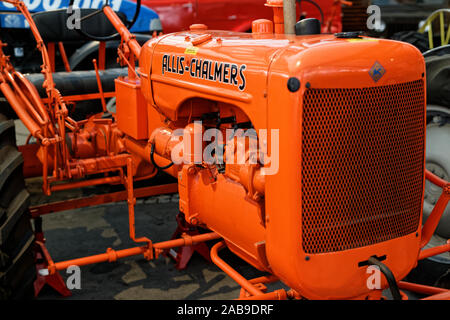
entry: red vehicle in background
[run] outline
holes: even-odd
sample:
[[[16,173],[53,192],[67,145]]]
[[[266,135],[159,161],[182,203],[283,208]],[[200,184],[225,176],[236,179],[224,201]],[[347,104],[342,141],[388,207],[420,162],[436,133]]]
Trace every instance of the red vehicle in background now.
[[[169,33],[178,31],[187,30],[191,24],[201,23],[207,25],[209,29],[228,30],[242,32],[246,32],[251,30],[252,20],[265,18],[271,20],[273,16],[272,8],[265,6],[266,0],[153,0],[142,0],[142,4],[156,11],[159,15],[164,33]],[[302,18],[318,18],[322,23],[322,32],[327,33],[333,33],[342,31],[341,12],[342,4],[352,5],[349,2],[340,0],[301,0],[297,2],[297,16],[299,21]]]

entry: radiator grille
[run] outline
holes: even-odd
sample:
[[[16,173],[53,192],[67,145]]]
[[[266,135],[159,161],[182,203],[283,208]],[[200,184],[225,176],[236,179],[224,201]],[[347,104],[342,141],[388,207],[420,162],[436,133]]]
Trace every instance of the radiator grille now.
[[[407,235],[417,230],[420,218],[423,181],[424,143],[425,136],[424,118],[424,85],[422,80],[411,82],[378,87],[356,89],[309,89],[304,93],[302,127],[302,242],[304,253],[320,253],[340,251],[369,245]]]

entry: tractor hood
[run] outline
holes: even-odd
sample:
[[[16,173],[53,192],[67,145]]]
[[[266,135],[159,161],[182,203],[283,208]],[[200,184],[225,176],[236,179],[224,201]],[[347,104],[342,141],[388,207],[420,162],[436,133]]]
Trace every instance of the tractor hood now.
[[[413,46],[396,41],[375,39],[365,37],[349,39],[339,38],[333,35],[298,36],[278,35],[260,35],[219,31],[204,30],[174,33],[150,40],[143,47],[140,58],[140,71],[143,80],[142,89],[145,97],[170,119],[176,120],[178,106],[188,99],[196,97],[215,100],[242,106],[245,110],[255,104],[260,110],[266,106],[267,84],[271,75],[280,75],[286,82],[289,77],[297,77],[302,85],[308,83],[314,87],[329,88],[350,87],[369,87],[417,80],[424,76],[425,68],[422,55]],[[180,89],[176,96],[172,93],[174,88]],[[267,125],[256,120],[258,127]]]

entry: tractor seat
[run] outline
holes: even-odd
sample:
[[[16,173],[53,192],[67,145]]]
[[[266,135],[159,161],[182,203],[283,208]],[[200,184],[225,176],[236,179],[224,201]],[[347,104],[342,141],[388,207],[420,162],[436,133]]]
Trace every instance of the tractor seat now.
[[[52,74],[55,86],[63,96],[83,94],[94,93],[99,93],[95,69],[88,71],[56,72]],[[110,92],[115,90],[115,84],[114,79],[120,76],[127,76],[127,68],[112,68],[105,70],[99,70],[99,74],[101,81],[103,92]],[[41,97],[46,97],[45,89],[42,87],[44,80],[44,75],[40,73],[34,73],[24,75],[36,88]]]
[[[32,17],[44,42],[56,42],[60,41],[64,42],[73,41],[86,40],[85,37],[74,29],[69,29],[67,25],[69,23],[75,23],[75,18],[70,16],[75,15],[75,10],[80,10],[80,18],[85,16],[99,9],[73,9],[72,13],[68,14],[66,9],[59,9],[57,10],[43,11],[32,14]],[[100,13],[80,22],[81,30],[94,36],[103,37],[111,35],[117,32],[116,30],[107,18],[103,13]],[[126,15],[120,12],[115,12],[125,24],[126,22]]]

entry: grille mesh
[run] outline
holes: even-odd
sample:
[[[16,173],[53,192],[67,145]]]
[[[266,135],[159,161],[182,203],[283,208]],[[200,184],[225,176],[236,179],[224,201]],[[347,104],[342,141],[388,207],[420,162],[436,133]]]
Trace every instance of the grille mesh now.
[[[416,231],[420,220],[423,177],[424,143],[424,85],[422,80],[386,86],[357,89],[309,89],[304,93],[302,128],[302,241],[304,253],[320,253],[340,251],[370,245],[406,235]]]

